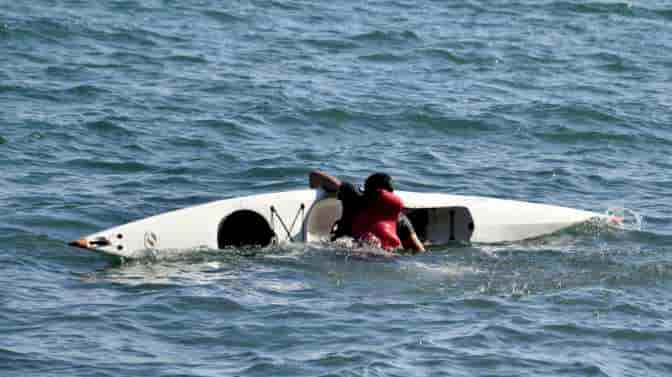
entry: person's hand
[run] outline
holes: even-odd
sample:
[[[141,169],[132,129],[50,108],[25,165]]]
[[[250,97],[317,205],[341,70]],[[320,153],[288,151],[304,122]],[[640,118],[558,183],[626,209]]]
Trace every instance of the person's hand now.
[[[309,174],[309,187],[315,189],[321,186],[321,177],[318,171],[311,171]]]

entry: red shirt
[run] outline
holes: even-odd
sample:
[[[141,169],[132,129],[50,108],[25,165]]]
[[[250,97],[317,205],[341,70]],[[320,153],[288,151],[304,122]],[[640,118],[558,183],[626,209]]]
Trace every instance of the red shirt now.
[[[386,249],[393,249],[401,246],[401,242],[397,234],[397,221],[403,205],[401,198],[391,192],[385,190],[379,189],[377,198],[361,210],[353,219],[352,230],[355,237],[359,239],[368,239],[372,236],[380,240],[381,246]]]

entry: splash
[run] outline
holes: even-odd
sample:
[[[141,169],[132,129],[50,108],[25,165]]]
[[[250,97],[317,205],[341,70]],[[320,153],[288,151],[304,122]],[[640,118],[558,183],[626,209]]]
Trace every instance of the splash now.
[[[609,225],[613,225],[621,229],[629,231],[643,231],[643,216],[631,209],[623,207],[612,207],[607,210],[605,214],[609,217]]]
[[[251,247],[241,248],[236,248],[232,247],[223,249],[213,249],[205,247],[194,247],[196,248],[176,249],[159,249],[161,250],[149,249],[139,250],[124,258],[119,258],[120,264],[124,265],[138,263],[189,262],[191,263],[214,260],[226,260],[257,257],[270,253],[276,252],[276,250],[270,247],[266,248]]]
[[[311,246],[314,250],[326,251],[335,255],[341,255],[347,258],[362,259],[378,259],[387,260],[394,259],[400,255],[369,244],[363,244],[348,237],[342,237],[333,242],[312,243]]]

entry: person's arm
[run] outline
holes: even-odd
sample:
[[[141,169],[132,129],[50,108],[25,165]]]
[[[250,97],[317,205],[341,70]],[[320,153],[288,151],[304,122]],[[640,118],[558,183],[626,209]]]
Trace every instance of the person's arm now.
[[[404,248],[404,249],[413,251],[413,253],[418,253],[425,252],[425,248],[422,242],[417,235],[413,226],[411,222],[405,214],[401,214],[398,220],[397,227],[397,232],[400,239]]]
[[[335,177],[318,170],[314,170],[309,173],[309,184],[310,188],[316,188],[320,187],[329,192],[337,192],[341,185],[341,181]]]
[[[401,241],[405,249],[409,249],[413,251],[415,253],[421,253],[426,251],[424,246],[422,242],[420,240],[415,232],[412,232],[408,237]]]

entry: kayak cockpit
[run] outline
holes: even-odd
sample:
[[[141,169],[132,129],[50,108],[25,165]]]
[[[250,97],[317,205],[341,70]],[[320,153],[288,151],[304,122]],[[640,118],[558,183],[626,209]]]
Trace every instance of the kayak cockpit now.
[[[239,210],[230,214],[221,221],[218,227],[217,240],[219,250],[231,247],[254,246],[264,247],[270,245],[276,238],[275,232],[271,228],[268,222],[263,216],[256,212],[251,210]]]

